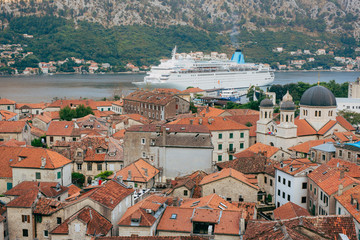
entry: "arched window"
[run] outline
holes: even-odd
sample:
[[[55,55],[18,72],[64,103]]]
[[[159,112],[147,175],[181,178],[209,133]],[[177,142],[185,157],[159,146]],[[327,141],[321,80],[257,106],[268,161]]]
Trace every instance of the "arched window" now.
[[[303,110],[303,111],[304,116],[306,111],[304,110]]]
[[[291,115],[290,118],[290,122],[293,122],[293,115]]]
[[[270,146],[274,146],[273,142],[270,142]]]
[[[316,110],[315,113],[315,117],[317,117],[318,112]]]
[[[263,118],[263,111],[261,111],[261,118]]]
[[[267,118],[267,111],[265,111],[265,118]]]
[[[286,122],[290,121],[289,120],[288,115],[286,115]]]
[[[321,111],[319,111],[319,117],[321,117]]]

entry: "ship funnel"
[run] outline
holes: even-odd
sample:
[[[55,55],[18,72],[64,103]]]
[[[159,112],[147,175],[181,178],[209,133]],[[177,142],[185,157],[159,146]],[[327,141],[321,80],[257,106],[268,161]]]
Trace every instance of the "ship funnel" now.
[[[244,56],[241,51],[242,50],[237,49],[233,55],[232,56],[231,61],[233,61],[239,64],[245,64],[245,61]]]

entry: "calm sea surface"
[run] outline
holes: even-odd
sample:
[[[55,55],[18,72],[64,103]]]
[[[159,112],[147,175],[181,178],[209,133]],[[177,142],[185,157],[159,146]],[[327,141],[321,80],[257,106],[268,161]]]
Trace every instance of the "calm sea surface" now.
[[[114,95],[125,95],[138,87],[131,82],[142,82],[145,74],[123,74],[75,75],[71,75],[65,74],[63,75],[47,75],[25,76],[0,77],[0,97],[7,98],[20,102],[30,102],[51,101],[54,97],[63,98],[77,98],[81,97],[86,98],[98,99],[106,97],[108,98]],[[318,80],[323,81],[329,81],[333,79],[338,83],[349,82],[353,82],[360,76],[360,72],[279,72],[275,74],[275,80],[273,84],[284,84],[301,81],[308,83],[316,83]]]

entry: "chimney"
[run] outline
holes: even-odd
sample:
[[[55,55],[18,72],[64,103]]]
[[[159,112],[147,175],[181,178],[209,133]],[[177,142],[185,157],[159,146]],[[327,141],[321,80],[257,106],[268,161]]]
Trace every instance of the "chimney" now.
[[[209,225],[208,228],[208,235],[212,235],[213,230],[213,226],[211,225]]]
[[[148,176],[148,169],[146,168],[144,169],[145,173],[145,176],[149,177]]]
[[[128,181],[131,180],[131,170],[128,170],[128,178],[127,179]]]
[[[195,120],[191,119],[190,120],[190,125],[193,125],[193,121]]]
[[[338,196],[342,195],[343,191],[343,184],[340,184],[338,187]]]
[[[203,119],[201,118],[199,118],[199,125],[203,125],[202,124]]]
[[[41,158],[41,168],[44,168],[46,164],[46,158],[42,157]]]
[[[241,216],[239,223],[240,236],[241,234],[242,236],[245,232],[245,219],[242,217]]]
[[[206,109],[206,113],[210,112],[209,111],[209,106],[207,106]]]
[[[343,179],[344,177],[345,171],[344,167],[341,167],[340,170],[340,179]]]
[[[213,120],[212,118],[208,118],[208,123],[211,124]]]

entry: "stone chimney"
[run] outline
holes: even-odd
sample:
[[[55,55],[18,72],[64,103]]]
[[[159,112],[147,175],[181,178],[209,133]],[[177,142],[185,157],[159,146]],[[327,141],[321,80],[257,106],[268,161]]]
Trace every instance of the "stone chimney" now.
[[[208,118],[208,124],[211,124],[213,120],[212,118]]]
[[[42,157],[41,158],[41,168],[44,168],[46,164],[46,158]]]
[[[345,176],[345,169],[346,168],[342,167],[340,169],[340,179],[343,179]]]
[[[338,189],[338,196],[342,195],[343,191],[343,184],[339,184]]]
[[[131,179],[131,170],[128,170],[128,176],[127,180],[130,181]]]

